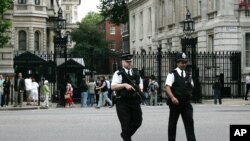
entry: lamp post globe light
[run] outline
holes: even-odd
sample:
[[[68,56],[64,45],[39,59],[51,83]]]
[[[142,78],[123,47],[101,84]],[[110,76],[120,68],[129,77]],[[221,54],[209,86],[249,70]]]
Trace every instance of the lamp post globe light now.
[[[184,20],[183,25],[183,32],[187,35],[191,36],[191,32],[192,33],[195,31],[194,26],[194,22],[192,18],[191,19],[191,14],[189,10],[187,10],[185,22]]]
[[[57,75],[57,57],[60,58],[62,56],[60,52],[63,50],[64,51],[64,55],[63,55],[65,60],[64,63],[64,83],[66,83],[67,67],[66,63],[67,61],[67,45],[68,39],[67,35],[63,35],[61,31],[66,29],[66,19],[63,18],[63,12],[61,8],[61,6],[58,11],[58,15],[55,19],[54,24],[55,33],[54,40],[54,51],[55,69],[55,79],[58,84]]]
[[[197,38],[192,37],[192,34],[195,30],[195,24],[192,18],[191,19],[191,14],[189,10],[187,10],[186,14],[186,18],[184,22],[183,23],[183,29],[184,37],[181,38],[182,50],[182,52],[186,52],[184,53],[189,54],[191,53],[191,69],[192,77],[194,84],[195,89],[194,90],[193,95],[193,99],[195,103],[200,102],[201,98],[201,94],[200,87],[199,78],[198,68],[197,70],[196,50]]]

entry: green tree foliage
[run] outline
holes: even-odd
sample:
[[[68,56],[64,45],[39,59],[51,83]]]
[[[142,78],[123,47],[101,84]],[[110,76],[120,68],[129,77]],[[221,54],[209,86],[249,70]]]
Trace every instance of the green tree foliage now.
[[[97,24],[102,20],[102,16],[98,13],[94,12],[90,11],[92,12],[88,12],[86,16],[82,19],[82,23],[83,22],[86,24],[96,26],[96,24]]]
[[[76,44],[71,53],[75,55],[83,56],[87,68],[94,69],[100,64],[101,60],[108,55],[109,55],[109,50],[106,48],[107,44],[107,43],[102,33],[97,30],[99,29],[95,26],[87,24],[83,21],[84,22],[79,23],[79,28],[76,29],[71,33],[72,39]]]
[[[110,20],[114,23],[118,25],[120,24],[124,24],[124,23],[128,22],[129,18],[128,4],[128,0],[100,0],[100,9],[101,15],[105,17],[106,18],[110,18]]]
[[[3,47],[8,41],[10,39],[6,33],[7,29],[9,29],[11,25],[11,22],[9,20],[5,19],[4,18],[4,13],[11,5],[11,1],[9,0],[1,0],[0,5],[0,15],[1,13],[0,18],[0,47]]]

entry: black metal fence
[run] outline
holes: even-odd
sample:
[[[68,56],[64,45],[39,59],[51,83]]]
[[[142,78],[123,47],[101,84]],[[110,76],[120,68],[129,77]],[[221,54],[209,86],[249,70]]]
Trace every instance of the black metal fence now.
[[[196,62],[198,70],[198,75],[201,87],[202,98],[204,98],[213,96],[212,85],[215,81],[216,77],[220,77],[223,86],[222,91],[223,97],[239,97],[242,95],[241,78],[241,52],[201,52],[196,54]],[[176,67],[175,56],[177,52],[160,52],[162,53],[149,52],[148,54],[142,53],[134,53],[134,67],[137,67],[141,72],[142,77],[152,75],[159,76],[160,73],[160,81],[158,80],[161,84],[162,88],[162,97],[165,98],[165,89],[164,91],[165,81],[168,73],[172,71]],[[187,70],[190,71],[191,67],[191,60],[189,60]],[[191,53],[187,53],[188,58],[191,58]],[[158,66],[161,65],[161,68]],[[161,64],[158,63],[161,62]]]

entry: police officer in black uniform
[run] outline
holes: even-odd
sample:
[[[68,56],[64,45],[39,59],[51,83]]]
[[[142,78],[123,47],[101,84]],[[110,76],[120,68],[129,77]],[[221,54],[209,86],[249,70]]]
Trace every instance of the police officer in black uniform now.
[[[116,91],[117,95],[116,96],[116,109],[119,120],[120,121],[122,130],[121,135],[124,141],[131,141],[132,136],[142,124],[142,111],[140,105],[141,101],[141,97],[136,90],[131,84],[131,80],[140,91],[142,91],[143,87],[143,82],[139,74],[139,73],[138,69],[132,68],[132,57],[134,56],[128,53],[123,53],[121,56],[122,63],[122,67],[121,69],[116,71],[113,76],[111,86],[112,90]]]
[[[185,71],[185,69],[187,65],[187,59],[185,53],[177,53],[176,58],[177,68],[170,73],[168,75],[165,83],[166,87],[166,91],[168,96],[168,103],[170,110],[169,120],[168,131],[168,141],[175,141],[176,139],[176,128],[179,116],[181,114],[183,120],[187,138],[188,141],[196,141],[194,130],[193,109],[190,100],[192,92],[193,82],[189,73]]]

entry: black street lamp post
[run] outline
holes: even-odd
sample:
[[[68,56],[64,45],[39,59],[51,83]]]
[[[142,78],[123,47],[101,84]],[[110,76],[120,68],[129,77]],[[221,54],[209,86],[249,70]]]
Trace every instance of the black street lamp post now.
[[[65,29],[66,29],[66,19],[63,19],[62,9],[60,8],[59,7],[58,16],[55,21],[55,28],[56,34],[54,38],[55,48],[55,57],[57,57],[57,50],[59,50],[63,49],[64,51],[65,64],[65,68],[66,68],[67,56],[67,41],[68,37],[67,36],[63,36],[62,34],[62,30]],[[65,69],[64,72],[64,78],[66,81],[66,70],[68,69]],[[56,62],[56,59],[55,60]]]
[[[161,70],[162,66],[162,45],[160,41],[158,44],[159,45],[157,49],[158,49],[157,59],[158,61],[157,60],[158,64],[158,81],[159,87],[158,94],[159,102],[162,102],[162,86],[161,82],[162,74],[162,68]]]
[[[61,57],[61,50],[65,51],[64,52],[64,60],[65,58],[64,65],[64,80],[66,84],[67,79],[66,77],[67,73],[67,63],[66,65],[67,59],[67,46],[68,38],[67,36],[63,36],[62,31],[64,29],[66,29],[66,19],[63,19],[63,12],[61,8],[59,8],[58,13],[58,17],[55,18],[54,29],[55,27],[55,33],[56,35],[54,37],[54,52],[55,70],[55,79],[58,84],[57,75],[57,59],[55,58],[60,57]],[[60,93],[59,101],[63,100],[62,99],[62,96]]]
[[[197,38],[192,37],[191,33],[192,34],[195,30],[194,25],[195,24],[192,18],[191,19],[191,14],[189,10],[187,10],[185,22],[184,20],[183,25],[183,31],[185,34],[185,35],[181,40],[182,48],[182,52],[189,53],[191,52],[191,61],[192,77],[194,84],[195,89],[194,90],[193,95],[193,99],[195,103],[200,102],[200,96],[201,94],[200,89],[198,69],[197,70],[196,50]]]

